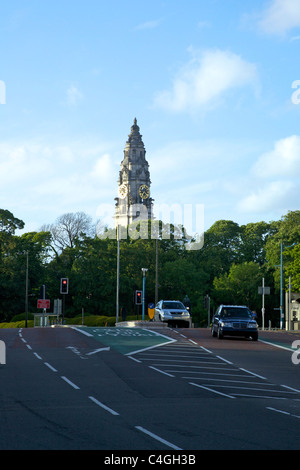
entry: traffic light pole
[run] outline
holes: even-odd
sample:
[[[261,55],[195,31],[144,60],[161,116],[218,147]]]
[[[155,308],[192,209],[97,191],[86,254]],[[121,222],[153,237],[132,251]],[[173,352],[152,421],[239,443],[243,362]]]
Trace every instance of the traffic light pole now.
[[[64,325],[64,321],[65,305],[65,295],[63,295],[63,300],[62,315],[62,325]]]
[[[142,268],[143,276],[143,290],[142,307],[142,319],[144,322],[145,314],[145,275],[148,270],[147,268]]]

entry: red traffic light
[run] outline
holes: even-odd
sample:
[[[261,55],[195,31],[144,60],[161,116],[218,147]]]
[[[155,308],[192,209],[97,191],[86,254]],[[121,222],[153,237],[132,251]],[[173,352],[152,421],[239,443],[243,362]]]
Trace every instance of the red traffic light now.
[[[63,294],[68,294],[68,283],[69,285],[68,280],[69,282],[68,278],[61,278],[60,289],[60,293]]]
[[[136,294],[135,297],[135,304],[137,305],[141,305],[142,303],[142,291],[140,291],[136,290],[135,293]]]

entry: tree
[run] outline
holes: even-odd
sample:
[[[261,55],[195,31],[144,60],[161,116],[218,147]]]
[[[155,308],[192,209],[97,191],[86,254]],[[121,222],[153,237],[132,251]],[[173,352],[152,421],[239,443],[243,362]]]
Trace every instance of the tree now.
[[[300,291],[300,244],[297,244],[299,245],[293,247],[290,251],[290,258],[291,260],[286,270],[286,288],[288,281],[288,277],[291,277],[292,288],[293,292],[295,292],[299,293]]]
[[[2,246],[2,261],[0,267],[0,317],[1,321],[8,320],[15,315],[24,312],[25,304],[25,289],[26,277],[27,255],[29,263],[29,308],[36,307],[36,302],[40,286],[43,282],[44,274],[44,269],[47,258],[47,253],[50,233],[42,233],[32,232],[19,236],[9,235],[9,243],[5,243],[5,251]]]
[[[241,244],[240,251],[241,261],[253,261],[257,262],[261,265],[265,263],[266,261],[265,247],[266,241],[273,233],[271,224],[264,222],[258,222],[256,223],[250,223],[246,225],[241,226]]]
[[[93,225],[91,217],[83,212],[78,212],[76,213],[66,213],[57,218],[56,222],[53,224],[44,225],[41,229],[43,231],[49,231],[51,234],[53,242],[51,246],[56,256],[57,256],[66,248],[73,248],[77,240],[82,239],[83,236],[95,235],[96,231],[95,225]]]
[[[275,285],[279,291],[280,286],[280,275],[281,253],[281,243],[283,250],[283,269],[289,269],[290,262],[294,264],[294,269],[296,269],[299,254],[297,250],[293,251],[293,247],[300,243],[300,211],[290,211],[282,217],[280,221],[272,222],[273,234],[267,239],[265,248],[266,250],[266,256],[268,265],[272,268],[276,267],[274,274]],[[288,281],[286,277],[286,286]]]
[[[259,303],[258,286],[261,285],[262,274],[259,265],[254,262],[247,262],[240,264],[233,264],[228,272],[215,279],[213,284],[214,286],[213,296],[217,303],[246,305],[251,308],[256,307]]]
[[[15,217],[10,211],[2,209],[0,209],[0,232],[4,232],[11,235],[15,234],[16,229],[23,229],[25,225],[23,221]]]

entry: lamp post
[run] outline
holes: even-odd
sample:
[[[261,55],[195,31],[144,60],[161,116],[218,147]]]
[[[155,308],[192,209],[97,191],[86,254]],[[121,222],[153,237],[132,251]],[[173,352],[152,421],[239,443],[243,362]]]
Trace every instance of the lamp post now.
[[[116,323],[118,323],[119,319],[119,287],[120,267],[120,248],[119,229],[119,223],[117,226],[117,277],[116,296]]]
[[[292,245],[286,246],[284,248],[283,241],[281,241],[281,253],[280,272],[280,329],[283,329],[284,321],[283,302],[283,252],[285,248],[289,248],[293,246],[298,245],[297,243],[293,243]]]
[[[26,278],[25,295],[25,328],[29,327],[28,326],[28,275],[29,265],[28,254],[28,250],[26,253]]]
[[[284,318],[283,305],[283,243],[281,240],[281,252],[280,271],[280,329],[284,328],[283,327],[284,321],[283,316]]]
[[[146,272],[149,270],[146,268],[142,268],[143,276],[143,291],[142,308],[142,319],[144,322],[145,312],[145,278]]]

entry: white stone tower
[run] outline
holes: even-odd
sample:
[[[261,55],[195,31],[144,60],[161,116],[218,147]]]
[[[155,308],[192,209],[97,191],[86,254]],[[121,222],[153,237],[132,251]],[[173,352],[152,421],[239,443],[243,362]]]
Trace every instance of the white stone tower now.
[[[150,180],[149,165],[145,157],[146,153],[139,127],[135,118],[130,134],[125,146],[124,157],[119,174],[118,185],[118,197],[116,198],[115,219],[115,226],[121,226],[126,227],[135,221],[146,220],[152,219],[153,215],[153,200],[150,196],[150,188],[151,182]]]

